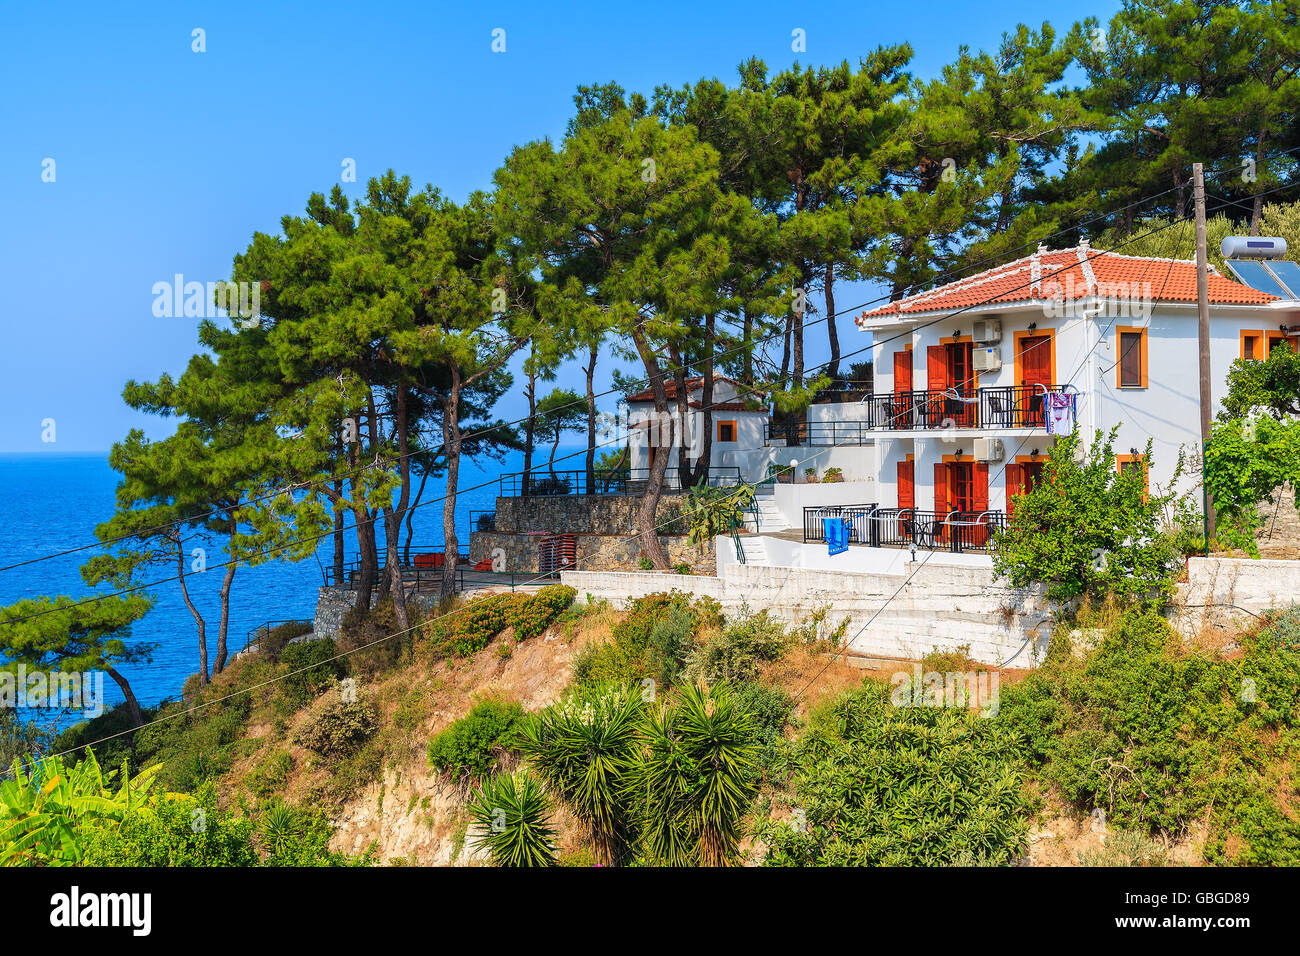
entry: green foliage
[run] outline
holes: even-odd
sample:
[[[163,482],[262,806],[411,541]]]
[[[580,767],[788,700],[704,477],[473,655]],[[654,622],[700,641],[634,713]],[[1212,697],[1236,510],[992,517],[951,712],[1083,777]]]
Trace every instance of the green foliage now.
[[[583,687],[595,687],[609,683],[635,683],[649,676],[668,684],[680,673],[699,625],[700,615],[693,609],[690,597],[676,591],[651,594],[631,602],[624,617],[611,628],[611,640],[602,644],[589,643],[573,657],[574,681]],[[705,605],[702,614],[709,615],[716,613],[713,606]]]
[[[514,628],[516,640],[524,640],[540,636],[573,602],[576,592],[573,588],[557,584],[545,586],[532,595],[514,594],[500,594],[477,598],[439,618],[432,619],[426,627],[427,637],[436,648],[463,656],[470,656],[485,647],[497,635],[509,627]]]
[[[1228,371],[1228,388],[1219,417],[1221,421],[1244,419],[1254,408],[1272,412],[1277,417],[1300,414],[1300,354],[1294,350],[1289,339],[1275,343],[1264,359],[1236,359]]]
[[[738,704],[724,684],[705,690],[692,686],[684,689],[678,702],[649,709],[642,728],[644,752],[634,771],[632,787],[641,797],[641,847],[649,860],[676,866],[691,865],[722,866],[734,861],[743,817],[756,790],[754,724],[751,714]]]
[[[749,713],[751,720],[751,740],[755,748],[754,762],[760,771],[766,771],[773,763],[793,706],[793,698],[781,688],[756,682],[747,681],[733,684],[732,691],[737,709]]]
[[[810,727],[792,746],[789,758],[796,810],[790,821],[765,823],[760,831],[769,844],[769,865],[880,866],[939,866],[974,860],[1008,865],[1025,849],[1028,816],[1021,792],[1024,777],[1013,752],[1015,737],[1006,730],[961,708],[892,706],[887,686],[875,682],[842,696],[814,713]]]
[[[1115,827],[1180,834],[1192,821],[1208,819],[1213,825],[1205,853],[1212,862],[1295,865],[1300,859],[1300,842],[1287,793],[1295,788],[1292,768],[1300,753],[1300,656],[1291,644],[1300,627],[1300,609],[1293,607],[1252,634],[1241,636],[1242,655],[1231,659],[1189,649],[1159,614],[1133,609],[1109,626],[1100,645],[1083,663],[1062,652],[1052,656],[1024,682],[1002,690],[997,723],[1018,734],[1026,758],[1044,778],[1084,811],[1100,806]]]
[[[587,831],[599,863],[611,864],[622,856],[632,835],[634,820],[628,791],[638,751],[638,728],[643,707],[640,695],[627,687],[613,686],[595,690],[574,690],[559,702],[532,716],[524,725],[520,747],[550,792],[565,802]]]
[[[343,676],[345,672],[342,664],[338,657],[339,651],[333,640],[326,637],[287,645],[281,653],[281,663],[288,672],[282,682],[285,694],[300,704],[305,703],[316,696]]]
[[[121,784],[115,793],[110,787],[117,770],[104,775],[91,752],[84,759],[69,767],[59,757],[47,758],[28,769],[15,759],[8,778],[0,780],[0,866],[61,866],[81,864],[85,847],[81,835],[83,828],[98,824],[107,826],[120,824],[127,813],[145,798],[160,768],[148,768],[130,779],[125,763],[121,770]]]
[[[252,821],[232,815],[218,806],[215,787],[209,783],[199,788],[194,795],[154,800],[127,815],[117,827],[91,827],[83,835],[86,848],[85,865],[113,867],[230,867],[259,865],[259,858],[252,844]]]
[[[1030,492],[1016,497],[1014,520],[994,538],[994,574],[1005,575],[1013,586],[1022,587],[1035,582],[1046,582],[1048,598],[1062,603],[1086,596],[1101,598],[1111,593],[1122,600],[1160,600],[1172,591],[1172,573],[1179,553],[1174,531],[1163,526],[1163,514],[1174,495],[1148,491],[1142,468],[1117,470],[1112,431],[1108,437],[1098,432],[1082,463],[1075,460],[1078,433],[1058,437],[1039,481]],[[1169,486],[1175,486],[1183,468],[1181,459]],[[1149,443],[1143,460],[1151,463]]]
[[[27,761],[40,755],[49,743],[50,735],[33,722],[21,720],[14,710],[0,706],[0,767],[10,767],[16,758]]]
[[[1279,420],[1272,414],[1252,414],[1243,419],[1221,420],[1215,424],[1205,455],[1205,485],[1212,496],[1218,517],[1217,536],[1225,543],[1259,556],[1256,533],[1264,523],[1257,507],[1276,493],[1287,483],[1300,490],[1300,422],[1290,418]]]
[[[554,865],[556,861],[555,831],[549,824],[553,806],[540,785],[529,773],[504,774],[486,779],[466,809],[475,826],[480,830],[477,839],[479,845],[487,848],[495,865],[506,867],[542,867]]]
[[[307,622],[289,622],[261,630],[254,637],[258,650],[272,662],[278,662],[284,649],[292,639],[312,633],[312,625]]]
[[[733,487],[718,487],[702,482],[690,488],[682,504],[682,516],[686,524],[689,543],[697,547],[711,543],[716,536],[726,534],[742,524],[745,511],[753,502],[754,488],[744,484]]]
[[[458,719],[438,734],[428,745],[429,765],[459,780],[470,778],[481,780],[495,773],[499,768],[502,756],[514,745],[523,717],[523,710],[517,702],[488,699],[475,704],[468,714]]]
[[[710,683],[722,681],[751,681],[757,676],[762,664],[777,660],[794,644],[794,638],[780,621],[772,617],[764,610],[731,622],[693,649],[688,661],[688,671],[694,677]]]
[[[355,752],[378,730],[378,713],[373,704],[363,699],[348,701],[332,696],[313,707],[308,719],[296,736],[294,742],[325,758],[344,757]]]

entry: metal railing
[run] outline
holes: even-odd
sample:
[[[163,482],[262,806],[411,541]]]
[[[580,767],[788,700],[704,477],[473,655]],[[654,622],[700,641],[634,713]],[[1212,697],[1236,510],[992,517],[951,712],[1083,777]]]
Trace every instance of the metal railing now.
[[[278,627],[285,625],[296,625],[305,626],[310,629],[313,625],[313,621],[309,619],[283,619],[267,621],[250,629],[247,633],[243,650],[259,647],[262,639],[266,634]]]
[[[764,441],[766,446],[789,447],[811,446],[862,445],[875,441],[872,431],[873,425],[867,420],[853,421],[805,422],[766,422],[764,428]]]
[[[470,532],[491,532],[496,530],[496,514],[495,510],[488,511],[476,510],[469,511],[469,522]]]
[[[553,474],[548,470],[502,475],[499,480],[499,496],[505,497],[588,495],[641,495],[647,490],[651,469],[628,469],[611,471],[596,471],[589,485],[586,471],[558,471]],[[741,483],[741,472],[739,466],[715,466],[710,468],[704,483],[717,487],[727,487]],[[675,463],[670,463],[664,478],[664,491],[685,491]]]
[[[877,508],[863,520],[868,526],[863,530],[866,542],[875,547],[915,547],[931,550],[950,550],[954,552],[988,551],[996,532],[1007,527],[1007,515],[1003,510],[967,511],[955,510],[944,513],[908,508],[883,509]]]
[[[1058,387],[1023,385],[915,390],[867,395],[860,404],[864,421],[868,429],[917,430],[952,428],[1035,428],[1045,425],[1043,397],[1046,391],[1055,391]]]
[[[441,587],[443,568],[446,559],[445,550],[424,550],[410,554],[411,562],[400,567],[404,585],[413,586],[417,590],[428,590]],[[327,587],[355,587],[360,583],[361,565],[360,558],[343,563],[341,577],[336,578],[334,566],[325,567],[325,583]],[[465,551],[459,551],[455,562],[458,575],[469,563],[469,554]],[[384,555],[381,551],[376,576],[376,586],[382,579],[385,567]]]
[[[847,403],[858,402],[871,393],[872,382],[863,380],[835,380],[830,387],[817,393],[813,400],[813,404],[840,403]]]
[[[842,519],[850,525],[849,543],[854,544],[868,543],[864,536],[868,525],[859,520],[877,509],[876,503],[803,507],[803,543],[825,542],[824,518]]]

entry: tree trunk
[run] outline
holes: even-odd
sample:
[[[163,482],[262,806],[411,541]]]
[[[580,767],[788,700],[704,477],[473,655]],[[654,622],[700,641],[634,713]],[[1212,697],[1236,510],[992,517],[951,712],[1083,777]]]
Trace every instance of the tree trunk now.
[[[127,680],[112,666],[105,664],[101,664],[103,669],[118,686],[123,695],[133,726],[138,728],[144,724],[144,719],[142,710]]]
[[[400,525],[406,506],[409,502],[410,482],[408,430],[405,423],[406,389],[399,383],[396,389],[396,429],[398,437],[399,500],[395,508],[392,502],[391,493],[385,495],[382,510],[384,522],[388,587],[393,604],[395,622],[399,631],[407,631],[410,626],[406,605],[402,563],[399,555]]]
[[[524,437],[523,475],[521,481],[520,493],[525,496],[529,494],[530,477],[535,439],[536,395],[536,387],[537,377],[535,371],[529,371],[526,393],[528,399],[529,415],[525,422]],[[446,431],[444,422],[444,436]]]
[[[692,478],[692,464],[690,460],[690,436],[686,433],[690,415],[687,386],[687,369],[681,353],[671,347],[668,351],[669,360],[673,363],[673,378],[676,388],[676,419],[673,423],[672,433],[676,441],[677,449],[678,483],[683,489],[690,486]]]
[[[185,575],[185,555],[183,543],[178,536],[176,540],[178,565],[178,580],[184,601],[196,622],[198,640],[200,664],[199,675],[201,684],[206,686],[209,682],[208,659],[206,641],[206,625],[202,616],[192,601],[189,593]]]
[[[458,417],[459,394],[461,387],[460,369],[453,363],[451,369],[452,380],[450,390],[444,403],[443,427],[444,447],[446,451],[446,489],[443,512],[444,538],[444,555],[441,594],[443,598],[451,598],[456,592],[456,556],[458,552],[458,540],[455,527],[455,509],[461,441]]]
[[[429,474],[432,469],[432,464],[430,463],[422,471],[421,479],[411,508],[406,511],[406,527],[407,531],[404,548],[403,564],[409,566],[410,560],[410,551],[413,535],[413,518],[415,510],[419,507]]]
[[[220,592],[220,617],[216,651],[212,671],[214,675],[223,672],[227,660],[228,650],[228,630],[231,586],[238,565],[232,556],[224,575]],[[228,534],[233,538],[237,531],[237,524],[232,517]]]
[[[833,289],[834,273],[833,263],[828,262],[825,267],[824,286],[824,296],[826,311],[826,319],[830,350],[830,360],[828,364],[827,374],[834,380],[840,379],[840,349],[835,316],[835,309]]]
[[[803,326],[804,310],[800,309],[791,318],[791,383],[794,388],[802,387],[804,374],[804,355]],[[802,287],[805,291],[805,302],[808,279],[804,278]]]
[[[594,375],[598,354],[598,341],[593,341],[589,348],[589,360],[586,370],[586,391],[588,408],[587,429],[588,444],[585,464],[586,472],[586,493],[590,495],[595,494],[596,416],[596,401],[594,389]]]
[[[651,561],[656,569],[668,571],[670,564],[659,543],[656,524],[657,508],[662,492],[670,456],[666,454],[656,455],[650,472],[646,490],[642,497],[636,516],[636,527],[643,552]],[[632,339],[643,362],[652,391],[656,411],[661,418],[667,415],[668,405],[663,373],[653,351],[649,349],[639,329],[632,334]],[[670,419],[670,438],[672,430]]]
[[[753,350],[751,341],[753,329],[753,320],[747,309],[742,312],[742,338],[744,346],[743,351],[742,380],[745,385],[752,388],[754,384]]]
[[[715,338],[716,314],[710,313],[705,319],[706,349],[702,371],[703,375],[701,405],[701,426],[704,433],[701,437],[700,452],[695,464],[690,484],[694,485],[708,480],[711,464],[711,454],[714,435],[713,417],[715,362]]]
[[[364,478],[358,465],[360,456],[360,437],[358,429],[357,439],[348,454],[352,506],[355,532],[358,544],[358,577],[354,607],[359,613],[368,613],[377,575],[377,558],[374,541],[372,516],[365,502]]]

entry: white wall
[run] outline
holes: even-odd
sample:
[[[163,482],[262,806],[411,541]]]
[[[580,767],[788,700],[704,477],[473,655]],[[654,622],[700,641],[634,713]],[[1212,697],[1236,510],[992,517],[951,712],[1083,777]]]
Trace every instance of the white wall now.
[[[868,574],[810,568],[728,565],[720,568],[719,579],[647,573],[562,572],[562,581],[582,594],[620,604],[646,594],[674,589],[715,597],[729,613],[746,606],[752,611],[764,609],[789,622],[804,621],[819,608],[830,608],[825,627],[831,630],[847,618],[846,642],[854,654],[916,660],[933,651],[969,648],[970,657],[982,663],[1018,667],[1032,667],[1043,658],[1050,630],[1050,616],[1038,590],[1010,590],[993,581],[991,569],[930,563],[923,567]]]

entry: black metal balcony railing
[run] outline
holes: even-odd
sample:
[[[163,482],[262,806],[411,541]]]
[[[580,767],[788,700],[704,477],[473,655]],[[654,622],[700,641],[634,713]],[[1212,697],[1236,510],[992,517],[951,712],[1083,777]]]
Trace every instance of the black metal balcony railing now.
[[[604,471],[598,469],[594,475],[594,481],[589,485],[586,471],[558,471],[553,473],[546,470],[500,476],[499,495],[503,497],[580,495],[639,495],[644,493],[648,485],[650,469],[627,469]],[[741,483],[739,466],[716,466],[709,469],[706,483],[712,486],[727,487]],[[664,480],[664,491],[684,491],[675,462],[670,464]]]
[[[445,550],[436,549],[411,553],[409,564],[403,564],[401,569],[403,582],[416,590],[429,590],[441,587],[444,565],[447,560]],[[356,587],[360,581],[360,559],[354,559],[343,564],[341,578],[336,578],[333,566],[324,567],[325,584],[329,587]],[[470,562],[468,551],[460,551],[456,557],[455,563],[458,579]],[[384,570],[384,554],[381,550],[377,569],[376,586],[381,581]]]
[[[769,422],[765,424],[764,440],[766,446],[786,447],[863,445],[872,440],[872,426],[867,420],[854,421],[812,422]]]
[[[912,509],[888,509],[865,505],[844,505],[842,515],[834,515],[829,508],[804,508],[804,543],[825,541],[823,518],[840,516],[850,524],[849,542],[877,547],[915,547],[931,550],[949,550],[955,552],[988,551],[996,532],[1007,527],[1007,517],[1004,511],[952,511],[945,513]]]
[[[874,503],[811,507],[804,507],[803,512],[803,543],[825,542],[825,527],[824,520],[828,518],[844,520],[850,524],[849,540],[850,544],[868,543],[860,537],[860,531],[865,530],[866,524],[858,519],[873,512],[878,506]]]
[[[863,380],[837,380],[832,383],[830,387],[818,393],[813,400],[814,404],[839,403],[851,403],[858,402],[871,393],[872,382]]]
[[[955,387],[943,390],[916,390],[868,395],[860,404],[866,427],[875,430],[922,430],[952,428],[1035,428],[1044,426],[1043,388],[1036,386],[995,386],[976,388]]]

